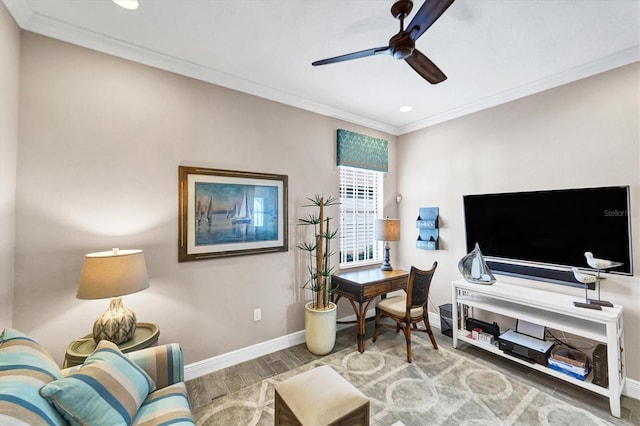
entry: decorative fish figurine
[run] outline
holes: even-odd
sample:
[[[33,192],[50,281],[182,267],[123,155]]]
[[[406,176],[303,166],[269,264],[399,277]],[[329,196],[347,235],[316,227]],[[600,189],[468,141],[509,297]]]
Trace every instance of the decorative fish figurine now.
[[[488,267],[481,253],[478,243],[476,243],[474,249],[468,254],[463,257],[458,264],[458,268],[466,281],[473,283],[489,285],[496,282],[495,278]]]

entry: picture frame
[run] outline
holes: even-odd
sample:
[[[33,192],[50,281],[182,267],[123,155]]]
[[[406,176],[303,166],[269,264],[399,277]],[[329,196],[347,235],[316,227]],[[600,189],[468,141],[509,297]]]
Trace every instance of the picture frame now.
[[[279,252],[288,250],[288,176],[286,175],[204,168],[200,167],[179,166],[179,262],[192,261],[234,256]]]

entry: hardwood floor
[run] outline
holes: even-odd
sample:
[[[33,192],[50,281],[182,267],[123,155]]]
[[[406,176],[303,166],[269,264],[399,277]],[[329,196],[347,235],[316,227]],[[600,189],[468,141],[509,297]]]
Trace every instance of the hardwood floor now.
[[[434,333],[439,346],[510,375],[575,406],[582,407],[615,424],[622,420],[627,424],[640,424],[640,401],[623,396],[621,403],[622,407],[621,420],[610,416],[608,399],[604,397],[541,373],[469,345],[463,344],[457,349],[452,349],[452,339],[443,335],[434,326]],[[281,350],[186,382],[192,410],[222,396],[320,358],[310,353],[304,344]],[[356,331],[354,326],[338,331],[334,353],[356,344],[355,336]],[[373,323],[367,323],[366,343],[370,342],[373,332]],[[413,338],[427,338],[425,333],[414,333]],[[381,330],[382,333],[394,331]]]
[[[290,370],[323,357],[314,355],[307,350],[305,344],[300,344],[295,346],[226,368],[198,378],[191,380],[186,383],[189,394],[189,399],[192,409],[196,408],[224,395],[256,383],[262,380]],[[355,326],[338,331],[335,345],[332,354],[355,344]]]

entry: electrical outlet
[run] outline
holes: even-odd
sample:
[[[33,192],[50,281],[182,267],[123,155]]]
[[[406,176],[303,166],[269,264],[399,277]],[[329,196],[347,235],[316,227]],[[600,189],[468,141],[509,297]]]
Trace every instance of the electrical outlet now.
[[[261,319],[261,308],[255,308],[253,314],[253,318],[254,322],[256,321],[260,321]]]

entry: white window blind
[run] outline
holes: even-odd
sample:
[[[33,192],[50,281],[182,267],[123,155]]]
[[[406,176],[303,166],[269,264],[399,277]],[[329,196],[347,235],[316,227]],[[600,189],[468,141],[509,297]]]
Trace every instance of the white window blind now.
[[[343,166],[340,167],[340,267],[358,266],[382,261],[382,254],[378,243],[374,237],[374,228],[375,220],[381,217],[382,211],[383,187],[383,173],[378,171]]]

